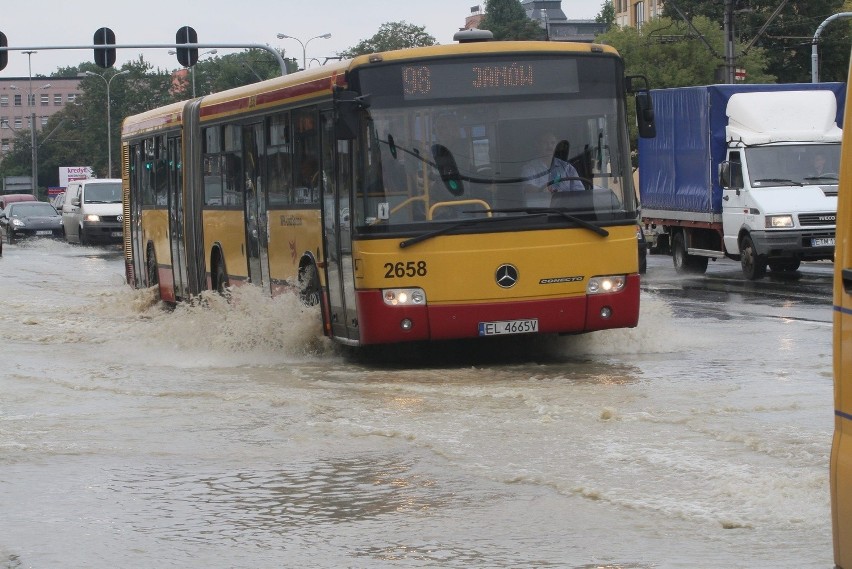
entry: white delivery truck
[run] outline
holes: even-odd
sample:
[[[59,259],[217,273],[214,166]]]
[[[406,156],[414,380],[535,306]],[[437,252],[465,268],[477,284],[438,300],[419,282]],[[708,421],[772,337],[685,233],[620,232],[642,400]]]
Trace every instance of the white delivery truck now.
[[[741,261],[743,273],[749,280],[761,279],[768,269],[781,272],[798,270],[801,261],[833,259],[842,117],[846,90],[846,83],[821,83],[813,84],[720,85],[652,90],[658,136],[638,139],[639,179],[642,220],[651,251],[671,252],[677,272],[704,273],[709,259],[726,257]]]

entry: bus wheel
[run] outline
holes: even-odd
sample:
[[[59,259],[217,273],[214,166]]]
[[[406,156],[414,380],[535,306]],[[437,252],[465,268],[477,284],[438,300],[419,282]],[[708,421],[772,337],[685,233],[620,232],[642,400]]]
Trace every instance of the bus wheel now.
[[[147,287],[157,287],[157,299],[160,300],[161,296],[159,288],[158,269],[155,254],[153,250],[149,250],[147,258],[146,268],[147,276]]]
[[[315,265],[312,262],[301,269],[299,275],[299,292],[300,300],[307,306],[315,306],[320,304],[321,293],[318,272]]]
[[[224,267],[224,263],[220,259],[216,264],[216,272],[215,270],[213,285],[215,290],[222,296],[226,298],[230,297],[228,290],[229,284],[227,275]]]

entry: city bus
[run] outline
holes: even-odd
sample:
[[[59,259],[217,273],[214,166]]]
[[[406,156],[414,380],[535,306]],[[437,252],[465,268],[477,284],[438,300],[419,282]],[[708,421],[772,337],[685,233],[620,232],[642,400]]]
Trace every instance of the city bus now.
[[[830,485],[835,565],[839,568],[852,568],[852,116],[852,99],[847,99],[845,104],[844,123],[840,165],[834,273],[833,304],[833,364],[834,386],[834,419],[835,423],[830,460]]]
[[[365,55],[155,109],[126,119],[122,127],[122,172],[124,187],[124,249],[127,283],[137,288],[154,288],[165,303],[189,301],[206,290],[227,292],[249,283],[274,296],[290,290],[309,305],[319,305],[324,335],[348,346],[485,337],[509,334],[565,334],[637,326],[640,290],[637,247],[638,202],[632,182],[627,103],[628,93],[635,94],[640,136],[654,135],[653,110],[644,77],[626,77],[619,53],[607,46],[575,42],[463,42]],[[525,166],[536,160],[548,162],[543,171],[525,175]],[[538,141],[546,134],[558,142],[543,151]],[[579,179],[579,190],[561,191]]]

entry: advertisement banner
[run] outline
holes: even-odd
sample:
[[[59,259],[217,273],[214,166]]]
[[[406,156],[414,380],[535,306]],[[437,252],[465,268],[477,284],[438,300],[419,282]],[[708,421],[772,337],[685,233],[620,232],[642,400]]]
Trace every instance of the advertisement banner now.
[[[88,166],[80,166],[76,167],[59,167],[59,185],[64,188],[67,187],[69,182],[72,181],[84,179],[88,179],[93,177],[93,169]]]

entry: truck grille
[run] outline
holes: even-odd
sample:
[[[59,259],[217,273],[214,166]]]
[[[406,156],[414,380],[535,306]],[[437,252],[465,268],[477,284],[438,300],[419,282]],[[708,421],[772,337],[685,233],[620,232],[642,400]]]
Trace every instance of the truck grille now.
[[[836,213],[830,212],[818,213],[798,214],[799,222],[802,227],[813,226],[836,225]]]

